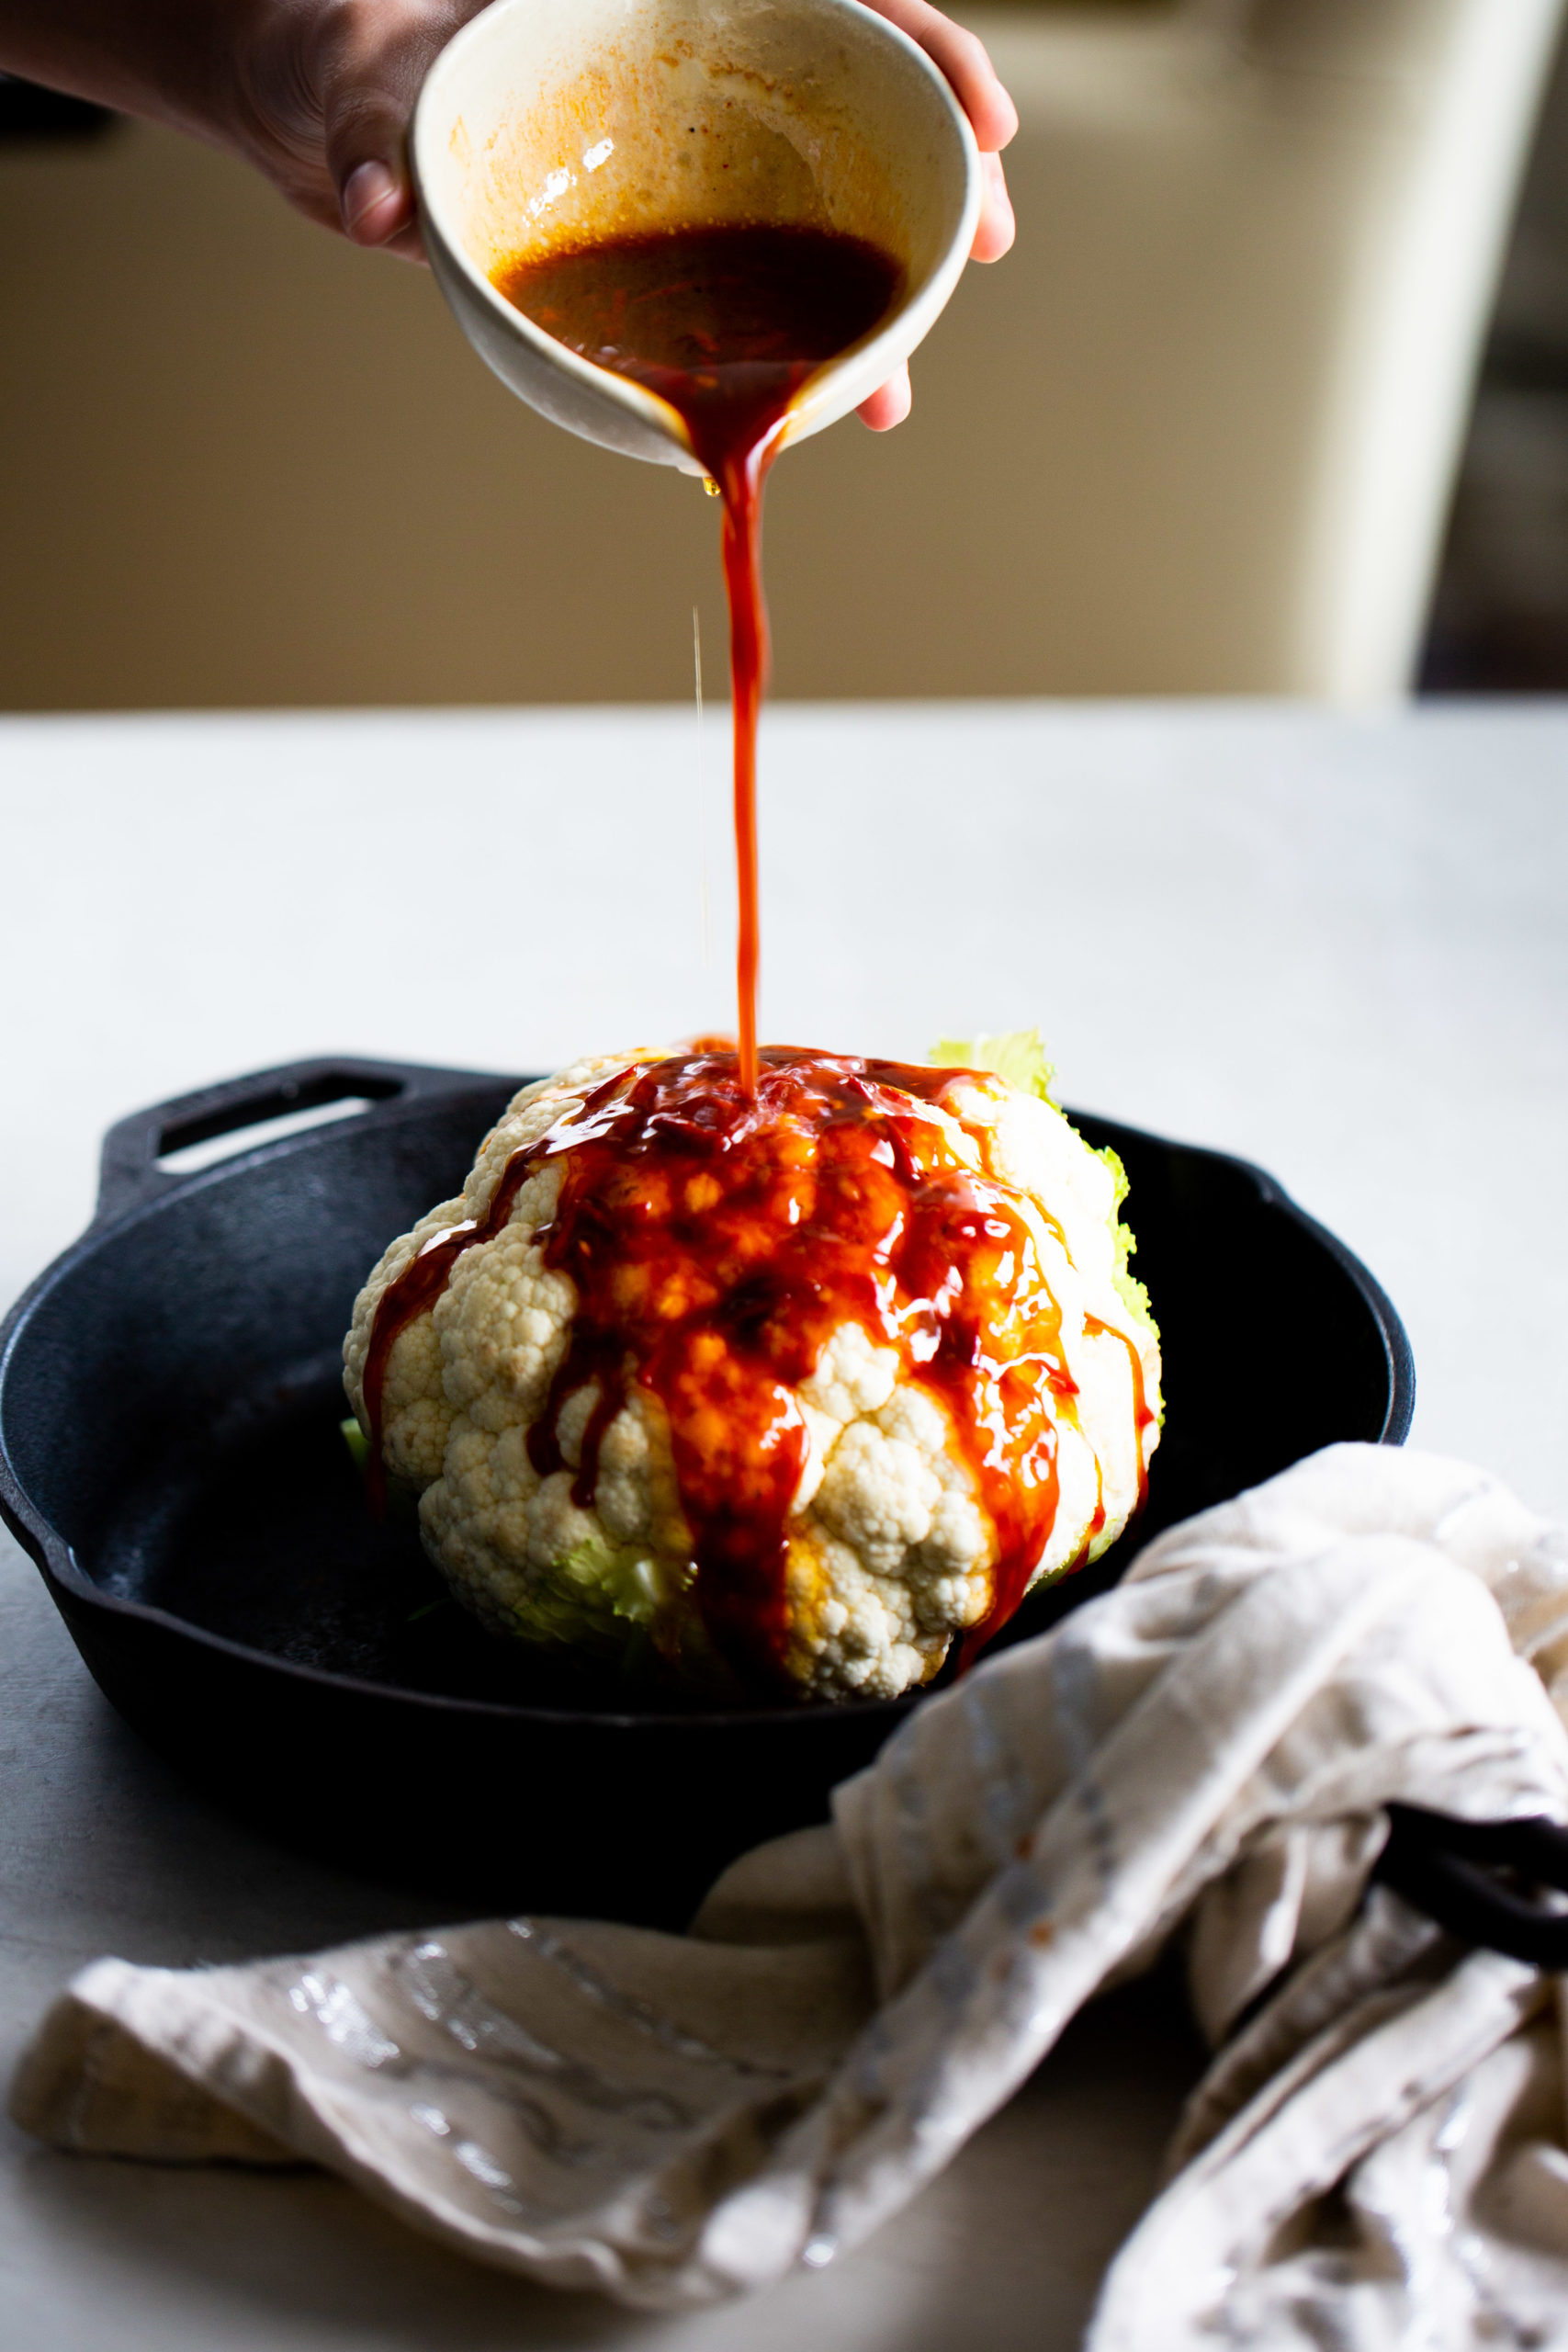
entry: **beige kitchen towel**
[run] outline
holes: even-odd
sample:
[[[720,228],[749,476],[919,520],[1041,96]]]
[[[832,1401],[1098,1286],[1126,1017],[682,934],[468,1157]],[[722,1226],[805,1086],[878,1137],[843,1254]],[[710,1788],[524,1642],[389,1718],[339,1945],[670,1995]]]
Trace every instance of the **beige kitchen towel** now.
[[[833,1824],[761,1847],[725,1873],[688,1936],[539,1917],[489,1922],[234,1968],[170,1972],[106,1959],[83,1971],[41,2023],[12,2091],[16,2120],[56,2145],[173,2160],[319,2161],[432,2235],[488,2262],[652,2308],[704,2302],[828,2263],[908,2200],[1026,2077],[1083,2002],[1184,1930],[1196,2009],[1219,2053],[1185,2120],[1171,2180],[1113,2266],[1090,2338],[1098,2352],[1182,2352],[1184,2346],[1568,2344],[1568,2172],[1555,1995],[1536,1973],[1492,1955],[1464,1955],[1386,1892],[1362,1899],[1391,1798],[1471,1817],[1568,1816],[1568,1544],[1480,1471],[1418,1453],[1344,1445],[1168,1533],[1142,1555],[1122,1586],[918,1709],[869,1770],[837,1792]]]

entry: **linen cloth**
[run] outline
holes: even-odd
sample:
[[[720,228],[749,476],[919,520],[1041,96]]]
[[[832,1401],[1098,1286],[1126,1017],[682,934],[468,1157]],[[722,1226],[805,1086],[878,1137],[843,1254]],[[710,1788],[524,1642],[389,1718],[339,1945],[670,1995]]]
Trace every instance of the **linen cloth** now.
[[[649,2308],[679,2308],[759,2287],[853,2245],[916,2192],[1030,2074],[1080,2005],[1184,1933],[1194,2008],[1219,2053],[1187,2110],[1166,2187],[1112,2266],[1089,2336],[1095,2352],[1177,2352],[1191,2346],[1568,2345],[1568,2178],[1561,2022],[1554,1983],[1495,1954],[1467,1954],[1368,1877],[1395,1798],[1474,1819],[1568,1815],[1568,1543],[1479,1470],[1419,1453],[1340,1445],[1169,1532],[1143,1552],[1120,1587],[923,1704],[866,1771],[836,1791],[832,1823],[759,1848],[724,1874],[684,1938],[603,1923],[523,1918],[387,1938],[308,1957],[179,1973],[103,1959],[81,1973],[41,2023],[12,2087],[15,2120],[59,2146],[169,2160],[316,2161],[445,2243],[491,2263]]]

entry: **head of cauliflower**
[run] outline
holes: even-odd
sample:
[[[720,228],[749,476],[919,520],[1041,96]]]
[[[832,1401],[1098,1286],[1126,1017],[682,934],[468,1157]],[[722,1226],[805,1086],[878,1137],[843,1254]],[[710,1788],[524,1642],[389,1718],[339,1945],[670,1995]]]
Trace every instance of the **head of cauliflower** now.
[[[1114,1155],[1092,1152],[1052,1102],[1036,1040],[1010,1036],[937,1050],[948,1068],[916,1069],[773,1049],[754,1102],[739,1096],[731,1057],[644,1052],[584,1059],[521,1091],[482,1144],[463,1190],[389,1246],[361,1291],[344,1348],[346,1394],[387,1474],[418,1490],[423,1544],[456,1597],[497,1633],[611,1658],[652,1657],[664,1676],[719,1698],[762,1690],[810,1699],[892,1698],[931,1679],[956,1640],[989,1634],[1028,1589],[1099,1555],[1136,1510],[1159,1427],[1159,1345],[1118,1215],[1125,1185]]]

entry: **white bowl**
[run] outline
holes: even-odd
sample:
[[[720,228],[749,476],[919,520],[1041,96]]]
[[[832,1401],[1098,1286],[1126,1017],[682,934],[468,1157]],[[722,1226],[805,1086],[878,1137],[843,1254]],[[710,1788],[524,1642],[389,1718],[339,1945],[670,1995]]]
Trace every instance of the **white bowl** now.
[[[741,221],[822,226],[871,241],[903,265],[903,295],[879,328],[813,375],[793,403],[783,439],[798,440],[843,416],[886,380],[922,339],[953,292],[972,243],[980,204],[980,165],[971,129],[943,75],[914,41],[855,0],[496,0],[450,41],[427,76],[414,116],[410,150],[426,251],[441,288],[469,341],[511,390],[555,422],[609,448],[701,473],[680,417],[658,394],[565,348],[496,291],[491,275],[504,264],[564,244],[660,230]]]

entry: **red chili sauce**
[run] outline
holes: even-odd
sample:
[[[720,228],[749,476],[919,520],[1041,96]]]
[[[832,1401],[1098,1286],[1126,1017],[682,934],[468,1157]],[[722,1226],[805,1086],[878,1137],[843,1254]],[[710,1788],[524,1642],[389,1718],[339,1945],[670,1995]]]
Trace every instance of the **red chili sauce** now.
[[[541,1476],[564,1466],[556,1424],[563,1402],[591,1380],[599,1385],[571,1492],[580,1508],[593,1502],[601,1440],[635,1384],[657,1396],[668,1419],[681,1501],[692,1534],[697,1602],[716,1648],[751,1683],[776,1688],[787,1640],[786,1527],[809,1442],[795,1391],[810,1374],[829,1335],[848,1321],[897,1351],[902,1374],[941,1400],[997,1538],[989,1611],[963,1645],[964,1662],[1014,1612],[1049,1538],[1057,1509],[1057,1418],[1077,1418],[1059,1322],[1019,1191],[989,1171],[985,1127],[958,1120],[980,1163],[970,1165],[931,1105],[948,1109],[962,1073],[768,1046],[750,1091],[733,1052],[696,1052],[621,1070],[509,1162],[482,1217],[433,1238],[378,1302],[363,1380],[373,1476],[381,1478],[382,1403],[389,1356],[399,1333],[441,1296],[458,1255],[502,1230],[525,1179],[541,1161],[565,1155],[558,1205],[536,1238],[547,1266],[570,1275],[579,1297],[569,1349],[528,1443]],[[1130,1341],[1143,1436],[1142,1368]]]
[[[735,820],[739,903],[738,961],[739,1036],[743,1083],[750,1090],[757,1077],[755,1001],[759,953],[756,801],[756,732],[769,656],[759,551],[762,484],[790,406],[811,375],[878,325],[900,288],[901,266],[868,242],[807,227],[730,225],[643,235],[572,247],[502,266],[493,276],[497,290],[560,343],[597,364],[647,385],[678,412],[695,454],[724,499],[723,560],[730,614]]]

